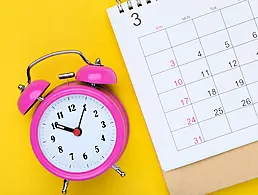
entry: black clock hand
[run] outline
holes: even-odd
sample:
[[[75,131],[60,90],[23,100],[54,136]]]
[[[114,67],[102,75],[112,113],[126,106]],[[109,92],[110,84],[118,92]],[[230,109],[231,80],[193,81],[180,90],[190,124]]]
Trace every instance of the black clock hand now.
[[[86,110],[87,112],[86,108],[86,104],[84,104],[82,112],[78,126],[78,129],[80,129],[80,127],[84,113]]]
[[[59,129],[73,133],[74,131],[74,129],[69,127],[67,127],[63,125],[61,125],[57,122],[56,121],[55,126],[58,130]]]

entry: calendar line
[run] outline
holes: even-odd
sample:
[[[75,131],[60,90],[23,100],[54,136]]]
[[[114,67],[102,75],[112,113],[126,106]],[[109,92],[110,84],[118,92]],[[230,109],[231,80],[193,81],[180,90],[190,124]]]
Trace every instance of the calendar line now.
[[[194,20],[202,17],[216,12],[227,8],[232,7],[239,4],[246,2],[249,2],[249,0],[245,0],[238,2],[222,8],[214,10],[215,11],[210,11],[209,13],[203,14],[193,18],[191,18],[188,20],[178,23],[174,25],[169,26],[165,28],[158,30],[152,32],[138,37],[139,39],[150,35],[164,30],[170,28],[183,24],[190,21],[190,20]],[[230,27],[230,28],[235,26],[237,25],[233,25],[231,26]],[[258,19],[258,17],[254,17],[254,19]]]
[[[258,124],[257,122],[257,124],[251,125],[247,127],[243,128],[240,129],[229,133],[227,133],[212,139],[210,139],[204,142],[202,142],[198,144],[186,147],[182,149],[178,149],[178,148],[177,146],[177,151],[182,151],[196,146],[199,145],[212,141],[222,137],[228,136],[228,135],[236,133],[240,131],[242,131],[251,127],[257,126]]]
[[[249,0],[248,0],[248,4],[250,9],[255,22],[257,28],[258,30],[258,25],[254,14],[251,6]]]
[[[180,66],[181,67],[200,60],[205,59],[205,57],[201,57],[201,58],[187,62],[188,63],[179,64],[181,65],[177,64],[177,66],[169,68],[169,69],[162,71],[161,71],[157,73],[151,74],[151,76],[159,75],[160,74],[174,69]],[[235,47],[235,48],[246,44],[258,41],[257,37],[256,39],[240,44],[236,45],[237,46],[232,46],[226,49],[213,53],[209,55],[206,55],[206,57],[210,57],[226,51],[231,50]],[[170,47],[171,48],[168,48],[164,50],[160,51],[150,55],[144,57],[149,57],[149,56],[157,54],[170,49],[174,49]],[[249,62],[242,65],[240,66],[244,66],[253,62],[258,61],[258,60],[254,60],[256,61]],[[227,71],[229,70],[226,70],[215,74],[212,75],[217,75]],[[230,70],[232,69],[228,69]],[[188,84],[190,84],[189,82]]]
[[[222,18],[226,28],[226,30],[228,34],[231,44],[232,42],[232,40],[228,30],[226,26],[226,24],[225,20],[221,11],[220,11]],[[246,80],[244,76],[243,71],[241,67],[241,66],[240,64],[239,68],[241,72],[243,78],[242,78],[244,81],[246,83]],[[253,102],[251,94],[247,86],[247,84],[246,87],[246,88],[249,95],[249,97],[251,100],[251,102]],[[235,50],[235,47],[233,47],[233,50],[235,55],[238,62],[239,64],[239,60]],[[258,119],[258,116],[257,111],[254,105],[253,106],[253,107],[255,111],[257,119]],[[258,28],[256,29],[257,31],[258,29]],[[251,7],[250,8],[251,10]]]
[[[204,120],[202,120],[193,124],[184,126],[174,130],[171,130],[171,132],[176,132],[191,126],[197,125],[199,122],[199,124],[207,121],[212,120],[219,117],[225,116],[225,115],[239,110],[244,109],[248,107],[253,106],[256,104],[258,104],[258,102],[254,103],[253,103],[247,106],[243,106],[239,108],[226,112],[225,113],[225,109],[224,111],[223,109],[224,113],[218,116],[211,117]],[[188,107],[191,105],[188,105],[184,107]],[[211,97],[213,98],[217,97],[216,95],[215,97]],[[197,115],[196,118],[198,118]],[[257,123],[258,125],[258,122]],[[201,127],[200,128],[201,130]]]
[[[172,134],[169,124],[168,120],[165,114],[164,115],[164,116],[166,120],[167,125],[170,130],[170,133],[174,143],[176,147],[177,148],[175,140],[173,135]],[[159,94],[158,97],[163,113],[165,113],[165,110],[164,110]],[[157,95],[158,93],[158,91],[152,76],[151,75],[153,85],[155,88]],[[149,73],[151,74],[150,67],[149,69],[148,63],[146,58],[145,56],[145,61],[147,65]],[[138,40],[140,44],[141,49],[144,55],[144,51],[139,38],[138,39]]]

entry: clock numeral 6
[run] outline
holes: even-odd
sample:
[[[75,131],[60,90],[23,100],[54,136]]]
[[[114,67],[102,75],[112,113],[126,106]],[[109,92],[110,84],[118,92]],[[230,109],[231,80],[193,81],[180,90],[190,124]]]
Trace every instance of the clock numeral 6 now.
[[[60,146],[58,147],[59,153],[63,153],[63,149],[62,146]]]
[[[102,127],[102,128],[106,128],[106,124],[105,121],[101,121]]]
[[[86,159],[87,161],[88,157],[86,154],[87,153],[83,153],[83,157],[85,161]]]
[[[95,152],[97,153],[101,152],[100,151],[98,147],[99,146],[95,146]]]
[[[68,106],[69,112],[73,112],[76,111],[75,105],[73,104],[72,104]]]

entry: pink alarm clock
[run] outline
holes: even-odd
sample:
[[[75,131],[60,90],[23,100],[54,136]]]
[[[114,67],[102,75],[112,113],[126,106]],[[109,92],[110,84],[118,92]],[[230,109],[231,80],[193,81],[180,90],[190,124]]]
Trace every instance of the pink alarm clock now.
[[[69,181],[88,180],[104,173],[111,167],[124,178],[125,174],[120,167],[116,164],[122,155],[127,145],[129,133],[129,123],[127,115],[122,105],[116,96],[104,85],[111,84],[115,84],[117,80],[115,72],[111,69],[102,65],[99,58],[94,64],[90,63],[81,52],[74,50],[66,50],[48,54],[38,59],[29,65],[27,72],[28,86],[18,85],[21,92],[18,102],[19,111],[24,115],[39,101],[39,103],[33,115],[30,130],[30,137],[32,148],[38,160],[46,170],[63,179],[64,183],[62,193],[66,194]],[[43,96],[44,93],[50,85],[49,81],[41,80],[37,80],[31,81],[31,68],[47,58],[62,54],[79,54],[86,64],[76,74],[71,72],[58,75],[60,79],[67,79],[65,83],[52,90],[47,95]],[[74,81],[68,82],[68,78],[72,78],[75,77]]]

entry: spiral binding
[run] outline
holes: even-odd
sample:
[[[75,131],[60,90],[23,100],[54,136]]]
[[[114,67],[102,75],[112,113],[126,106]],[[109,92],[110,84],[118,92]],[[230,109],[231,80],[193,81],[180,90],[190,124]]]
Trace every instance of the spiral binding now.
[[[116,2],[118,9],[120,13],[123,13],[124,11],[121,0],[116,0]],[[131,10],[134,8],[132,4],[131,0],[127,0],[128,9]],[[142,4],[141,0],[136,0],[138,8],[139,7],[143,6],[142,5]],[[147,4],[151,3],[151,0],[145,0]]]

